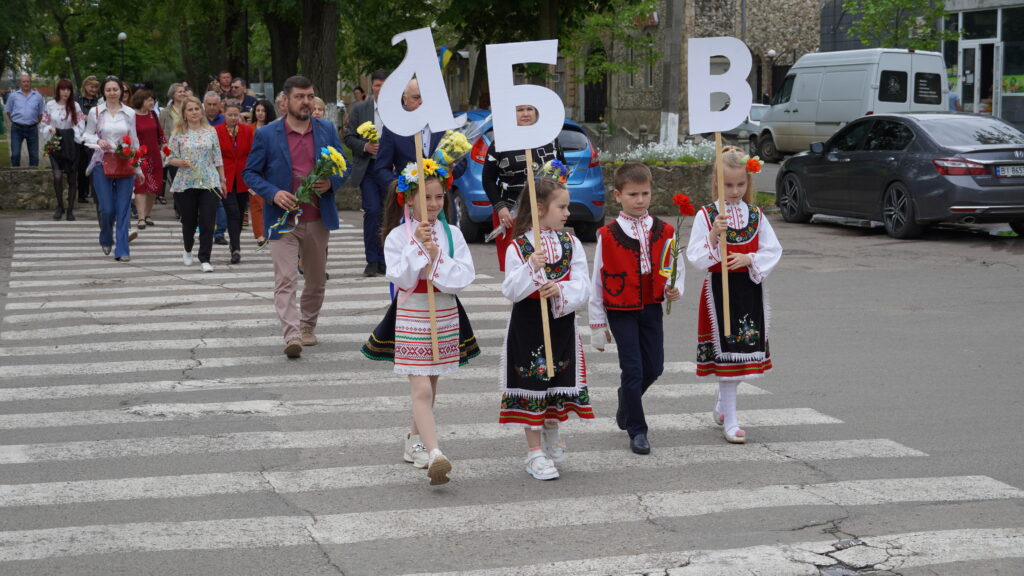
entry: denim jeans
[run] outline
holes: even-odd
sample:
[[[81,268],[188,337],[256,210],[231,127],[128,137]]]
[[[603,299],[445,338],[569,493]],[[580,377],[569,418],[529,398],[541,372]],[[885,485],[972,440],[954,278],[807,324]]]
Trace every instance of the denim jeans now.
[[[114,256],[118,258],[129,256],[129,232],[131,201],[134,187],[134,177],[120,178],[107,178],[103,172],[102,165],[96,165],[91,173],[93,185],[97,200],[99,211],[99,223],[100,227],[99,242],[101,246],[115,246]]]
[[[11,167],[20,167],[22,142],[27,142],[29,161],[29,166],[36,167],[39,165],[39,140],[38,125],[30,127],[16,125],[12,123],[11,128],[11,136],[10,140],[11,148]]]

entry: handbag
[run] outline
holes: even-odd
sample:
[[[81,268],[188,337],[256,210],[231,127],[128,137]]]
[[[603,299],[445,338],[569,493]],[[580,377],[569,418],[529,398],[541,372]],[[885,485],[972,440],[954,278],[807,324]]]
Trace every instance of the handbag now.
[[[112,152],[103,153],[102,162],[104,175],[108,178],[125,178],[134,176],[135,172],[135,168],[131,164],[131,159],[122,157]]]

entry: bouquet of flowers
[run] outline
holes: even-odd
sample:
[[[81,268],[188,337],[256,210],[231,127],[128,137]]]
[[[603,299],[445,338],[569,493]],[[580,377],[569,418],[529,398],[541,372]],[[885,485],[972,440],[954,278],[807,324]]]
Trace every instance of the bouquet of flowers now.
[[[434,153],[434,160],[443,165],[448,166],[452,166],[464,157],[473,148],[465,134],[456,131],[448,130],[443,137]]]
[[[321,148],[320,157],[313,169],[305,178],[296,191],[295,195],[299,203],[310,203],[314,194],[319,195],[313,186],[317,180],[324,179],[333,175],[342,176],[347,172],[347,164],[345,158],[338,150],[331,146]],[[286,212],[268,229],[267,239],[256,250],[261,251],[269,242],[269,238],[274,231],[283,234],[291,232],[298,225],[298,218],[302,213],[300,206]],[[288,221],[292,215],[296,215],[294,222],[289,228]]]
[[[130,135],[124,135],[114,152],[117,157],[125,159],[129,161],[132,167],[136,168],[142,165],[144,157],[148,151],[146,146],[142,145],[137,148],[133,147]]]
[[[61,137],[59,133],[55,133],[46,141],[44,148],[44,156],[48,157],[58,153],[61,149]]]
[[[379,143],[379,135],[374,123],[370,121],[366,121],[357,128],[357,134],[371,143]]]
[[[670,241],[672,256],[672,268],[669,280],[669,285],[674,287],[678,276],[679,262],[679,257],[682,251],[681,242],[681,230],[684,216],[693,216],[697,213],[688,196],[680,193],[673,196],[673,204],[676,205],[680,213],[677,217],[676,221],[674,238]],[[666,314],[671,314],[672,301],[668,301],[666,309]]]

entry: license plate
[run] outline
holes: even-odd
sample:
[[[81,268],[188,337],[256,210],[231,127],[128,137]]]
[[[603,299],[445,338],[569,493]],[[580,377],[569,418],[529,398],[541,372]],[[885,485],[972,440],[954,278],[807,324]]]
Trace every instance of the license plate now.
[[[996,175],[999,177],[1024,177],[1024,165],[1011,165],[1007,166],[996,166]]]

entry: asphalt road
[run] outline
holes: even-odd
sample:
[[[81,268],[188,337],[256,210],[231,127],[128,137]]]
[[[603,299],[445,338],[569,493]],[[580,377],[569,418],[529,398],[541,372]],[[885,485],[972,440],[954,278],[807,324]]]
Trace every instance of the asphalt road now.
[[[565,425],[570,455],[557,482],[536,482],[522,470],[523,434],[497,427],[499,353],[507,313],[492,245],[473,245],[479,280],[462,297],[485,354],[440,385],[437,412],[443,448],[455,464],[450,485],[431,489],[424,474],[401,462],[402,431],[409,423],[407,384],[357,350],[388,304],[383,281],[362,278],[360,214],[343,214],[347,227],[331,236],[328,292],[318,331],[322,342],[297,361],[285,360],[271,300],[272,274],[269,255],[247,253],[241,266],[228,266],[225,247],[215,246],[212,275],[181,265],[177,226],[166,206],[132,246],[132,263],[119,264],[99,252],[89,206],[75,223],[48,221],[46,212],[0,215],[0,574],[382,575],[468,573],[478,576],[541,574],[868,574],[1024,574],[1024,478],[1021,314],[1024,309],[1024,240],[993,236],[988,229],[941,229],[909,242],[890,239],[877,229],[826,222],[793,226],[769,215],[786,253],[769,280],[775,372],[740,387],[740,419],[751,438],[747,446],[728,445],[711,419],[715,386],[694,376],[696,306],[701,274],[688,268],[684,298],[667,318],[666,373],[648,394],[653,454],[634,456],[612,421],[617,373],[615,355],[587,350],[597,422]]]

